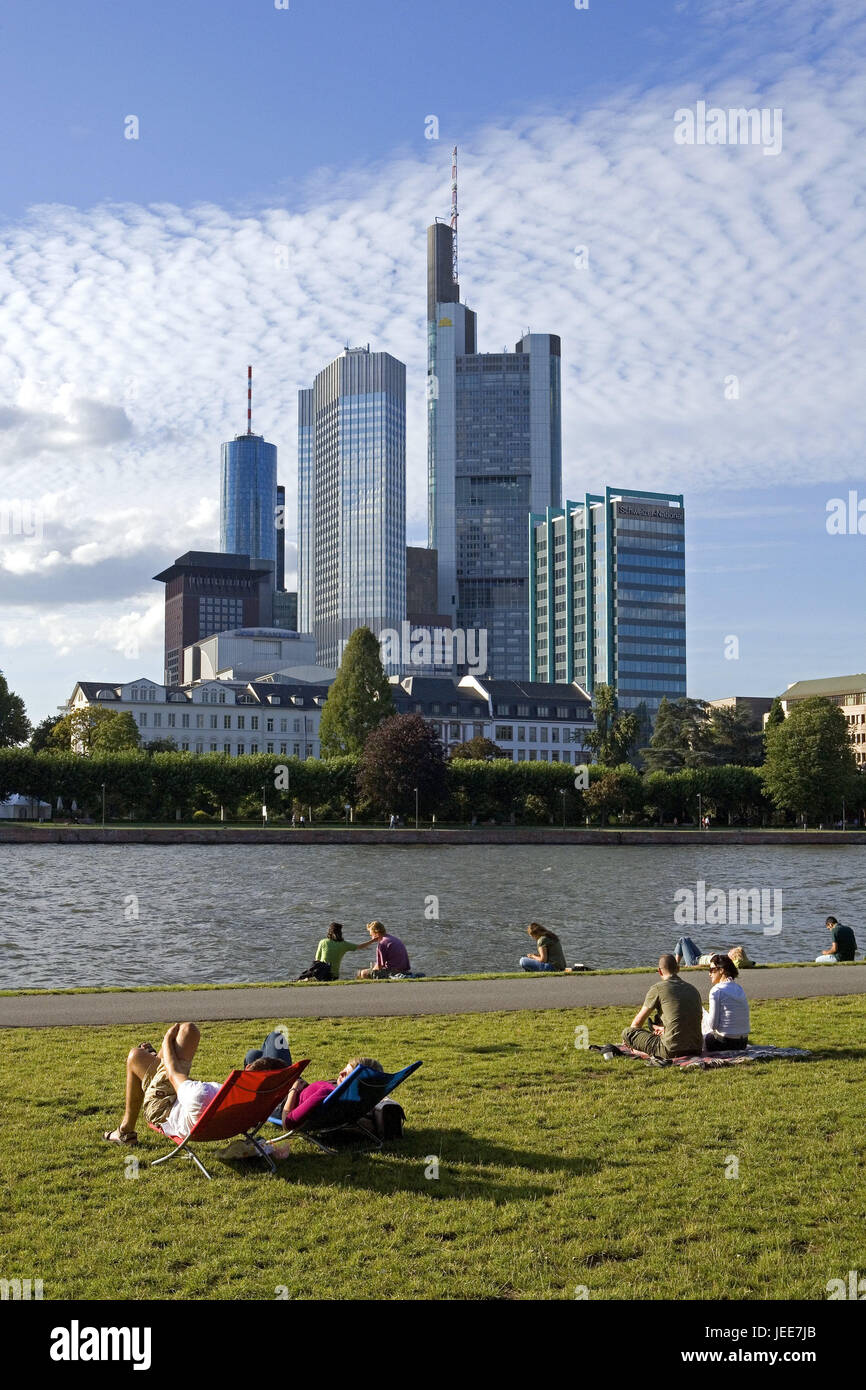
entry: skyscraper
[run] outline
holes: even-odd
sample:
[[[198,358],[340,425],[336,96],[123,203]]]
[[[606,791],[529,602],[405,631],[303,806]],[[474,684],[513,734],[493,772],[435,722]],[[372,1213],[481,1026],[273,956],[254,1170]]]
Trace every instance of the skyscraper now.
[[[399,630],[406,608],[405,463],[406,366],[386,352],[372,352],[367,348],[347,348],[317,375],[313,387],[299,392],[299,475],[298,479],[299,627],[316,635],[318,663],[338,667],[346,642],[356,628],[365,625],[378,635],[384,628]]]
[[[621,708],[627,710],[645,705],[652,720],[663,695],[675,700],[686,695],[686,650],[684,516],[682,495],[607,488],[604,497],[587,494],[582,502],[571,502],[530,517],[530,678],[534,681],[577,682],[590,692],[600,683],[614,688]]]
[[[154,578],[165,585],[164,627],[165,631],[164,677],[166,685],[177,685],[182,679],[183,648],[212,635],[243,627],[269,626],[272,620],[273,570],[270,565],[259,566],[246,554],[187,552]]]
[[[248,368],[248,396],[247,431],[221,447],[220,551],[270,561],[276,572],[277,560],[277,448],[251,431],[251,368]]]
[[[480,353],[476,351],[476,316],[461,300],[455,260],[456,210],[451,224],[437,223],[428,228],[427,318],[428,322],[428,526],[430,547],[438,550],[440,613],[452,615],[456,628],[487,628],[489,671],[493,677],[521,680],[529,675],[528,576],[527,515],[561,504],[560,340],[556,335],[525,333],[512,352]]]

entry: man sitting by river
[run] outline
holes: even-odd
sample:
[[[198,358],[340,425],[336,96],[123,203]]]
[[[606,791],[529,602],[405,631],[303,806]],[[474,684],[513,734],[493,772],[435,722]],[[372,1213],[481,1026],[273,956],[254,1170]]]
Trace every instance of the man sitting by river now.
[[[667,952],[660,957],[657,970],[660,980],[648,990],[642,1006],[629,1027],[622,1032],[622,1043],[636,1050],[664,1059],[680,1056],[701,1054],[703,1045],[702,1026],[702,1001],[698,990],[679,976],[676,958]],[[651,1014],[653,1017],[649,1029],[642,1027]]]
[[[853,930],[849,927],[839,923],[834,916],[829,916],[826,920],[825,926],[831,933],[831,944],[826,950],[821,952],[816,959],[816,963],[827,964],[841,962],[854,962],[856,955],[857,944]]]
[[[358,972],[358,978],[387,979],[396,975],[408,975],[411,969],[408,953],[404,944],[399,938],[389,935],[381,922],[373,921],[367,924],[367,929],[370,939],[377,947],[377,953],[374,965]]]

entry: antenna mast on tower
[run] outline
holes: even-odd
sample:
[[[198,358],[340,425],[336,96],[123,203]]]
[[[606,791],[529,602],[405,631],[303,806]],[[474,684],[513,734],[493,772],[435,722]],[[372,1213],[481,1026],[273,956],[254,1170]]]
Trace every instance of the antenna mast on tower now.
[[[247,404],[247,436],[251,435],[251,413],[252,391],[252,366],[248,364],[248,390],[247,395],[248,399]]]
[[[457,145],[452,150],[451,193],[451,216],[450,223],[453,233],[452,245],[453,251],[453,280],[456,285],[458,281],[458,240],[457,236],[458,222],[457,175]]]

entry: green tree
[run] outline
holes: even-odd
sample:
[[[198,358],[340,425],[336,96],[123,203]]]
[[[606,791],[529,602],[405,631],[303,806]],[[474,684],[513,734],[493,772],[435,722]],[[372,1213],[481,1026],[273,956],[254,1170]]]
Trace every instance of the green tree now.
[[[599,763],[605,766],[616,767],[627,761],[637,741],[640,724],[638,714],[618,711],[617,700],[612,687],[602,683],[596,687],[593,698],[593,711],[596,727],[587,734],[586,741]]]
[[[782,702],[781,697],[774,697],[766,722],[765,730],[783,724],[785,719],[785,714]]]
[[[755,730],[751,710],[743,707],[723,707],[710,707],[709,718],[710,722],[709,735],[713,760],[718,765],[754,766],[763,760],[763,737],[760,731]]]
[[[487,762],[509,756],[494,741],[484,737],[478,736],[452,747],[450,755],[451,759],[468,759]]]
[[[642,750],[648,771],[672,772],[685,768],[694,768],[710,765],[715,761],[711,728],[706,701],[684,698],[671,702],[663,697],[658,710],[653,734],[648,747]]]
[[[794,703],[784,723],[770,726],[766,735],[767,755],[762,775],[768,796],[779,810],[814,821],[832,821],[841,818],[842,797],[849,797],[857,777],[856,761],[849,741],[847,722],[841,707],[817,696]]]
[[[320,722],[320,744],[323,759],[347,754],[362,755],[368,735],[395,713],[392,690],[381,661],[379,643],[369,628],[361,627],[353,632],[346,646],[337,676],[329,691]]]
[[[49,746],[50,736],[59,721],[57,715],[48,716],[33,728],[30,739],[30,747],[33,752],[41,752]]]
[[[583,794],[585,807],[589,813],[598,815],[602,825],[606,825],[612,813],[618,816],[635,815],[643,808],[644,796],[642,780],[636,769],[629,762],[616,767],[605,767],[601,777],[591,782]]]
[[[0,671],[0,747],[11,747],[26,743],[31,733],[31,725],[27,717],[23,699],[9,689],[5,676]]]
[[[72,711],[57,722],[47,741],[46,747],[50,749],[66,750],[89,757],[96,752],[117,752],[140,747],[140,736],[132,714],[96,706],[85,705]]]
[[[415,792],[417,787],[419,810],[425,817],[439,811],[446,796],[446,765],[442,744],[431,725],[418,714],[397,714],[387,719],[369,734],[361,761],[358,779],[359,793],[381,812],[414,816],[416,803]]]

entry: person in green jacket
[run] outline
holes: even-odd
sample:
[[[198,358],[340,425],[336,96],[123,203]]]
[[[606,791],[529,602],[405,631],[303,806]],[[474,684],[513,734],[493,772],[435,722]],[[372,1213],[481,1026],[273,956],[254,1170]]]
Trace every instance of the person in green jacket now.
[[[329,926],[327,936],[319,941],[315,959],[326,963],[330,966],[332,979],[339,979],[341,965],[344,955],[350,951],[363,950],[368,943],[353,944],[344,940],[342,923],[333,922]]]

